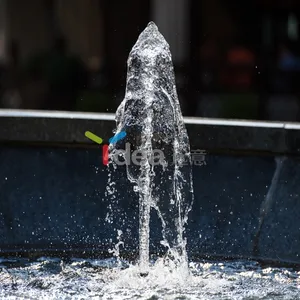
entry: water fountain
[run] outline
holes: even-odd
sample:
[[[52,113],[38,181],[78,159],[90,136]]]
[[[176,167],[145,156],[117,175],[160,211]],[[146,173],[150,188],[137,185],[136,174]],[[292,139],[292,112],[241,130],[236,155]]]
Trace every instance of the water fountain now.
[[[174,262],[187,265],[187,259],[185,247],[184,228],[187,221],[187,216],[192,204],[193,196],[190,151],[188,135],[184,123],[177,94],[171,55],[168,44],[154,23],[150,22],[146,28],[140,35],[129,55],[126,94],[116,113],[117,130],[116,135],[126,131],[126,138],[119,143],[109,144],[111,171],[121,172],[118,167],[120,165],[119,150],[125,144],[130,145],[131,155],[123,155],[123,161],[126,166],[127,179],[135,185],[134,189],[139,197],[139,263],[141,270],[141,274],[146,274],[149,266],[149,232],[150,212],[151,208],[156,210],[162,222],[163,243],[168,249],[167,257]],[[139,160],[130,161],[134,150],[139,156]],[[110,181],[109,188],[115,197],[118,185],[112,190]]]
[[[136,228],[138,220],[126,218],[122,210],[122,195],[128,191],[131,198],[127,198],[124,205],[135,203],[131,209],[139,208],[139,255],[138,266],[126,260],[77,258],[73,255],[67,259],[43,257],[32,259],[16,258],[12,259],[0,258],[0,299],[206,299],[299,299],[299,284],[300,272],[294,269],[265,267],[248,260],[187,262],[186,245],[184,230],[193,200],[193,194],[189,142],[180,110],[175,84],[173,69],[169,47],[154,23],[149,23],[129,55],[126,95],[117,112],[117,128],[114,136],[126,131],[126,137],[110,145],[109,179],[107,189],[108,208],[112,211],[106,217],[97,193],[95,203],[86,197],[88,193],[84,186],[96,176],[94,170],[90,174],[91,165],[90,152],[86,150],[82,164],[75,161],[70,150],[58,151],[52,148],[38,152],[34,150],[2,150],[2,165],[4,178],[1,191],[4,195],[1,208],[2,226],[6,235],[10,236],[11,230],[19,234],[11,240],[19,239],[32,244],[42,238],[48,243],[63,242],[68,246],[68,225],[66,215],[70,215],[76,225],[76,230],[89,228],[87,234],[92,236],[93,227],[99,229],[105,219],[117,229],[117,242],[112,252],[119,258],[119,247],[124,243],[119,225],[133,223]],[[237,228],[249,220],[258,224],[254,250],[267,250],[261,247],[261,241],[270,231],[264,224],[278,225],[269,217],[275,214],[278,203],[280,216],[278,224],[282,224],[282,216],[298,216],[292,212],[298,205],[287,207],[288,200],[296,203],[298,198],[299,160],[277,157],[275,170],[273,162],[259,158],[238,158],[226,155],[212,158],[204,177],[210,193],[213,185],[227,184],[223,189],[225,197],[217,199],[222,190],[213,191],[205,200],[208,208],[202,208],[203,185],[196,186],[201,197],[194,209],[197,218],[200,214],[206,214],[204,219],[193,226],[193,238],[217,213],[222,226],[236,219],[245,218],[244,223],[235,222]],[[150,210],[158,213],[162,226],[162,243],[167,249],[165,257],[153,263],[149,260]],[[270,186],[265,199],[254,199],[261,207],[259,218],[249,217],[255,210],[239,214],[235,211],[241,208],[249,210],[249,200],[243,201],[248,193],[266,190],[265,182],[269,184],[267,170],[270,174]],[[27,122],[44,129],[49,121],[39,117],[33,121],[19,122],[12,119],[9,127],[2,123],[6,131],[14,124],[21,126],[20,132],[32,138],[31,130],[25,130]],[[286,233],[291,238],[298,237],[298,222],[290,221],[295,223],[272,235],[281,242],[286,240],[282,233],[293,230],[292,234]],[[222,217],[219,207],[220,202],[230,206],[230,218]],[[45,136],[59,133],[56,112],[51,128]],[[63,113],[59,114],[66,129],[72,121]],[[239,245],[237,240],[227,234],[222,241]],[[236,138],[237,127],[232,126],[226,133]],[[257,131],[265,132],[264,127],[253,122]],[[108,231],[102,229],[96,233],[105,233],[96,241],[103,240]],[[43,184],[47,191],[44,200],[40,195]],[[240,173],[247,178],[242,182],[235,175]],[[69,193],[70,203],[67,197],[59,198],[63,193]],[[254,187],[245,185],[250,177]],[[227,194],[227,185],[235,194]],[[210,235],[209,243],[213,244],[214,235]],[[97,176],[96,188],[92,185],[92,190],[98,188],[99,181]],[[38,140],[45,135],[42,129]],[[92,215],[87,213],[97,207]],[[15,159],[16,154],[23,159]],[[84,202],[88,206],[78,206]],[[238,233],[246,230],[244,226]],[[19,231],[12,227],[16,224]],[[248,128],[245,132],[254,132]],[[14,200],[16,206],[10,206]],[[209,230],[203,234],[209,236]],[[64,189],[57,182],[62,182]],[[276,249],[275,254],[282,253]],[[78,213],[75,219],[76,208]]]

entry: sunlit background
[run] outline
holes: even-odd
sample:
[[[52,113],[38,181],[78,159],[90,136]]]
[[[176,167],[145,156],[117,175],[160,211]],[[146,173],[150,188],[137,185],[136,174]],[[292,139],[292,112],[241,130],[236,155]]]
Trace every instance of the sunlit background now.
[[[133,0],[128,1],[110,0],[0,0],[0,34],[1,82],[0,91],[2,108],[10,108],[114,112],[124,96],[126,81],[126,61],[131,48],[149,21],[153,20],[170,45],[176,74],[177,86],[184,115],[205,117],[297,121],[300,119],[300,53],[299,36],[300,2],[296,0],[277,1],[265,0],[248,1],[232,0]]]

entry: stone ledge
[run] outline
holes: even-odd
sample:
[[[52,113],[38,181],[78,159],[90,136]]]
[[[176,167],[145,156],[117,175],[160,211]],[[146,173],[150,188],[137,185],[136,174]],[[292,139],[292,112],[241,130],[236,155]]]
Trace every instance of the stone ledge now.
[[[222,150],[259,151],[283,154],[298,154],[300,151],[300,124],[294,123],[272,122],[233,120],[197,118],[192,118],[186,117],[185,121],[190,138],[191,148],[198,149],[215,150]],[[113,134],[115,127],[114,114],[108,114],[63,112],[34,111],[18,110],[0,110],[0,142],[20,142],[35,143],[39,142],[55,144],[94,144],[84,136],[85,131],[89,130],[100,136],[107,141]]]

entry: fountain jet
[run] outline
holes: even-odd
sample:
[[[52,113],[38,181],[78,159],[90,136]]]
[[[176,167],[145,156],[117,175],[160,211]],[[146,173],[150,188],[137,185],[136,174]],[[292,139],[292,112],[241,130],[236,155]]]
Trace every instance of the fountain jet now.
[[[170,50],[168,44],[154,23],[150,22],[146,28],[140,35],[129,55],[128,62],[127,81],[125,98],[117,109],[116,116],[117,129],[115,134],[126,131],[126,139],[109,147],[110,161],[116,170],[118,163],[111,157],[116,157],[116,151],[125,144],[130,146],[130,153],[139,153],[132,162],[130,154],[123,158],[126,162],[127,177],[134,186],[134,191],[139,195],[139,263],[142,274],[146,274],[149,266],[149,232],[150,212],[151,208],[156,210],[162,222],[162,231],[163,239],[162,244],[168,248],[167,255],[169,261],[187,262],[185,246],[184,227],[187,221],[187,216],[192,204],[193,198],[191,164],[189,140],[182,115],[176,89],[174,72]]]

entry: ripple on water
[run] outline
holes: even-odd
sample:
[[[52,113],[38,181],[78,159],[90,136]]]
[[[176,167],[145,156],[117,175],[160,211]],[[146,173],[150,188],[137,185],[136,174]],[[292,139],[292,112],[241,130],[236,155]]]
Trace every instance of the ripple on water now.
[[[73,259],[67,262],[57,259],[43,257],[35,261],[21,260],[10,260],[0,259],[0,299],[110,299],[114,300],[123,299],[174,299],[178,300],[189,299],[249,300],[262,299],[278,300],[287,299],[300,299],[300,272],[285,268],[262,268],[258,263],[246,261],[190,263],[189,274],[185,274],[183,271],[165,267],[162,260],[158,260],[151,268],[148,276],[144,277],[139,276],[139,271],[137,267],[129,264],[125,261],[120,263],[114,259],[101,260],[83,259]]]

